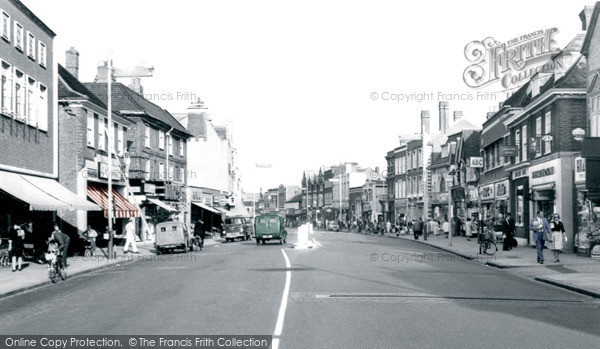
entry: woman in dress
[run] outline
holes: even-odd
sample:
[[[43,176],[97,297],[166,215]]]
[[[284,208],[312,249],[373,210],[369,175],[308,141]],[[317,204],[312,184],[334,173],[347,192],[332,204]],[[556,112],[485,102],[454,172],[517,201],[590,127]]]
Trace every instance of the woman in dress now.
[[[471,218],[467,218],[465,225],[465,232],[467,239],[467,241],[469,241],[471,240],[472,232],[472,225]]]
[[[563,244],[566,237],[565,233],[564,226],[560,219],[560,215],[557,213],[555,213],[551,222],[550,221],[550,226],[552,233],[552,238],[551,249],[553,253],[555,263],[559,262],[559,255],[563,248]]]

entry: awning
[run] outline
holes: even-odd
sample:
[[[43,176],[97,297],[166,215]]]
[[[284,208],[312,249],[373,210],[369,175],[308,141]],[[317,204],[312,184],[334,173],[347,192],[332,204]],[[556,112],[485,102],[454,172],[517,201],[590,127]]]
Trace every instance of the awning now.
[[[115,218],[138,217],[139,213],[135,206],[120,194],[113,188],[112,191],[113,195],[114,215]],[[93,184],[88,183],[88,195],[90,198],[104,209],[104,216],[108,218],[108,188],[103,185]]]
[[[196,206],[209,211],[213,213],[221,215],[219,214],[223,213],[209,206],[202,203],[196,202],[192,202],[192,204]]]
[[[91,211],[102,210],[99,206],[80,197],[63,186],[55,180],[27,175],[8,172],[0,171],[0,189],[18,199],[28,203],[32,211],[63,211],[78,210]]]
[[[152,199],[148,198],[148,202],[149,201],[157,206],[166,210],[166,211],[173,212],[177,212],[177,210],[171,206],[157,199]]]
[[[555,188],[555,183],[547,183],[545,184],[532,186],[531,189],[535,191],[541,191],[550,190],[554,190]]]

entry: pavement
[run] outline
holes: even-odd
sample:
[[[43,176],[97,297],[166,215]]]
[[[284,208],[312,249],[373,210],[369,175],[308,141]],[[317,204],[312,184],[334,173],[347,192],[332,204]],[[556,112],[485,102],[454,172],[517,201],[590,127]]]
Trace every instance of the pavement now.
[[[316,232],[309,237],[315,243],[313,249],[291,249],[297,239],[296,233],[290,229],[287,244],[281,246],[277,241],[257,246],[255,241],[220,243],[201,252],[165,254],[78,277],[0,300],[0,333],[11,335],[41,334],[90,335],[129,335],[133,336],[178,334],[187,335],[274,335],[273,348],[504,348],[596,348],[600,340],[600,300],[529,279],[406,239],[394,239],[340,232]]]
[[[388,237],[393,238],[405,239],[432,246],[447,252],[455,254],[463,258],[475,261],[493,267],[504,269],[508,269],[512,272],[532,278],[536,280],[591,296],[600,299],[600,259],[581,256],[574,254],[564,253],[560,254],[560,262],[554,264],[552,251],[544,249],[545,264],[541,265],[537,263],[536,250],[534,246],[519,246],[509,251],[503,251],[501,242],[497,243],[499,250],[492,256],[478,254],[479,249],[477,239],[473,237],[470,242],[464,237],[453,237],[451,247],[448,240],[444,235],[429,235],[427,240],[423,240],[422,236],[416,241],[412,235],[403,235],[389,234]]]
[[[72,278],[81,275],[141,260],[146,260],[148,255],[156,255],[153,242],[137,242],[138,254],[131,253],[123,254],[123,243],[119,246],[115,246],[116,258],[112,259],[108,258],[107,248],[97,248],[96,253],[92,257],[76,256],[72,256],[68,258],[68,265],[67,272],[68,278]],[[22,265],[22,271],[12,272],[12,266],[0,269],[0,299],[47,285],[52,284],[48,276],[47,264],[39,264],[29,260],[25,260]],[[209,239],[205,239],[205,247],[216,245],[221,243],[220,239]]]

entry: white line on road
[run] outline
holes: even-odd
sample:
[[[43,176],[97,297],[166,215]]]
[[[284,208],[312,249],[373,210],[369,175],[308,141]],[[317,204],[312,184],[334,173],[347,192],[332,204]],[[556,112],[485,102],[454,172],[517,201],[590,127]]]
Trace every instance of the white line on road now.
[[[281,334],[283,329],[284,319],[288,301],[290,285],[291,281],[291,264],[287,255],[284,249],[280,249],[285,259],[287,271],[286,272],[286,277],[285,284],[280,307],[276,324],[272,346],[273,349],[278,349],[280,339],[278,338]]]

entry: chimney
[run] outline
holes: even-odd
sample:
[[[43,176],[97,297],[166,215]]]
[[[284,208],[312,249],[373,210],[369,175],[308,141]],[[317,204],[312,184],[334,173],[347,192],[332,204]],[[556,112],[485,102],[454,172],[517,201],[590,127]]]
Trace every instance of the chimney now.
[[[463,116],[463,112],[461,111],[454,111],[453,116],[454,116],[453,118],[454,122],[456,122],[462,118]]]
[[[188,108],[188,131],[194,136],[196,141],[200,138],[206,140],[207,134],[207,108],[199,97],[198,100],[190,105]]]
[[[591,18],[594,8],[593,6],[585,6],[583,10],[580,12],[579,16],[582,23],[582,31],[586,31],[589,27]]]
[[[440,101],[439,104],[439,130],[444,134],[446,134],[448,130],[448,102],[446,101]]]
[[[98,66],[97,70],[97,74],[94,80],[94,82],[101,83],[106,83],[108,80],[108,68],[107,61],[103,61],[101,65]],[[114,76],[111,76],[113,82],[116,82]]]
[[[66,70],[77,79],[78,79],[79,64],[79,53],[72,45],[71,48],[65,52],[66,56],[65,65]]]
[[[139,77],[133,77],[129,86],[128,87],[135,92],[140,95],[143,95],[143,87],[141,84],[141,78]]]
[[[421,134],[429,134],[430,132],[430,112],[427,110],[422,110],[421,113]]]

